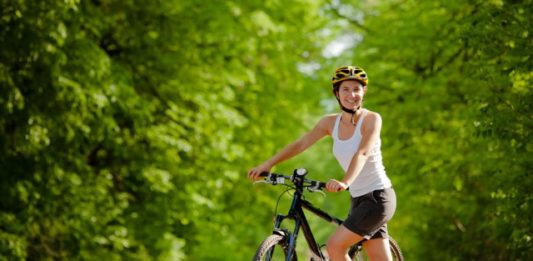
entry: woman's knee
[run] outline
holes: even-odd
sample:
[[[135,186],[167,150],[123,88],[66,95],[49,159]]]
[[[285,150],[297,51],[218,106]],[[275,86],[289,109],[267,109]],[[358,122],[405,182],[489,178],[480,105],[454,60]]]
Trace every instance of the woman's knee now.
[[[334,235],[330,237],[326,244],[326,247],[331,256],[342,256],[346,253],[348,249],[351,244],[342,235],[334,234]]]
[[[335,250],[335,252],[340,252],[348,249],[353,243],[352,244],[353,239],[344,235],[339,233],[335,233],[335,234],[331,236],[328,240],[326,244],[328,250]]]
[[[335,232],[328,240],[326,246],[328,251],[331,257],[336,257],[340,258],[340,257],[344,256],[350,246],[362,240],[363,238],[357,234],[356,234],[343,226],[339,226]]]
[[[326,246],[328,258],[330,260],[345,260],[347,249],[344,249],[344,247],[341,240],[333,236],[328,240]]]
[[[328,252],[334,251],[337,252],[340,250],[342,250],[342,240],[334,235],[327,240],[326,246],[328,250]]]

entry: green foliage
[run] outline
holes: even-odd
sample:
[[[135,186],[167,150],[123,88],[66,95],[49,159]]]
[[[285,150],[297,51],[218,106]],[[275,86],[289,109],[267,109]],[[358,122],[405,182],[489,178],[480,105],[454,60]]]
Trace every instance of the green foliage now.
[[[531,89],[530,35],[531,19],[525,18],[532,10],[531,1],[467,1],[388,1],[377,7],[364,10],[366,31],[360,31],[365,40],[354,49],[354,60],[368,70],[371,80],[366,105],[382,113],[384,121],[383,137],[385,158],[389,173],[399,194],[399,209],[391,226],[408,259],[423,260],[430,256],[436,260],[531,260],[531,209],[532,199],[528,191],[532,184],[531,171],[532,94]]]
[[[245,259],[250,253],[242,250],[242,244],[255,248],[253,232],[263,226],[252,219],[239,223],[237,217],[268,217],[259,209],[248,209],[241,206],[253,206],[257,199],[256,193],[242,178],[247,168],[296,135],[280,128],[299,130],[301,126],[297,121],[285,121],[308,108],[297,104],[305,99],[318,100],[319,89],[301,95],[305,80],[296,68],[302,54],[315,55],[321,49],[310,40],[322,23],[312,10],[319,10],[319,1],[288,6],[278,1],[211,3],[188,1],[169,1],[159,4],[148,1],[3,1],[0,42],[1,107],[0,130],[1,201],[0,206],[0,255],[8,259],[170,260]],[[296,113],[287,117],[278,117],[271,111],[282,111]],[[282,98],[300,95],[292,102]]]
[[[334,101],[330,96],[328,80],[333,69],[342,64],[358,64],[370,73],[370,83],[364,106],[381,113],[384,120],[382,139],[386,167],[398,194],[398,210],[389,228],[409,259],[476,260],[531,260],[531,179],[532,77],[530,55],[531,1],[353,1],[349,4],[342,1],[199,1],[0,1],[0,231],[0,260],[248,260],[269,231],[279,187],[253,186],[244,177],[248,168],[262,161],[313,126]],[[287,173],[297,166],[308,166],[313,177],[325,180],[343,175],[330,152],[330,142],[325,139],[304,154],[276,168]],[[312,201],[342,218],[346,213],[347,197],[340,195],[309,195]],[[355,47],[340,56],[324,55],[324,48],[334,39],[345,39]],[[311,217],[319,241],[324,243],[333,228]],[[288,206],[282,199],[279,211]]]

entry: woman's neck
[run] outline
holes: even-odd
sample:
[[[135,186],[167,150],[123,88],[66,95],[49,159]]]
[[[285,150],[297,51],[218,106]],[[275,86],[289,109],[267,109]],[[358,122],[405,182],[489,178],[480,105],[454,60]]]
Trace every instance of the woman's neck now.
[[[341,117],[341,122],[348,124],[355,125],[356,125],[357,122],[363,111],[363,109],[361,108],[354,113],[353,114],[343,111]]]

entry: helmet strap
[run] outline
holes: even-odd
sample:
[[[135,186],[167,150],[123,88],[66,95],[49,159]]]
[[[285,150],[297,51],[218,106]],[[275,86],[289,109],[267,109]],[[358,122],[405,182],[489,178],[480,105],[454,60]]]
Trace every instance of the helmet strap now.
[[[350,114],[355,114],[359,108],[356,110],[355,111],[351,109],[349,109],[341,105],[340,104],[341,109],[346,112]]]

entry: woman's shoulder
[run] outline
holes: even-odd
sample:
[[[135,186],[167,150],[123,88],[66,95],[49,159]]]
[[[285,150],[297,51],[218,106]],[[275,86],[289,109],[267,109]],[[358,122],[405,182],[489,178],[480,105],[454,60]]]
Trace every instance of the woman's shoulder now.
[[[336,118],[337,118],[339,114],[337,113],[333,113],[331,114],[327,114],[323,116],[322,115],[322,120],[336,120]]]
[[[322,117],[320,121],[320,122],[329,126],[330,125],[334,124],[339,114],[327,114],[323,116]]]
[[[371,111],[367,109],[365,109],[366,111],[366,115],[364,119],[364,121],[361,127],[362,127],[363,130],[367,128],[366,127],[370,125],[375,127],[377,126],[381,126],[382,122],[381,115],[377,112]]]
[[[336,120],[339,114],[327,114],[323,116],[322,117],[318,124],[320,127],[326,130],[329,135],[331,133]]]
[[[366,114],[365,118],[370,119],[377,120],[381,120],[381,115],[377,112],[366,109],[364,110],[366,110]]]

